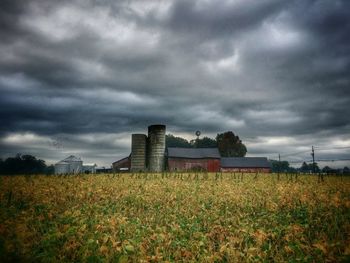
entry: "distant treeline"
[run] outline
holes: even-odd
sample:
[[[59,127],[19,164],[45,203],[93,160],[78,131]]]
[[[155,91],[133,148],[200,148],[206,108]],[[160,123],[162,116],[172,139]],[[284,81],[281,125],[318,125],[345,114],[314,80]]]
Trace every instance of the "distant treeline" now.
[[[217,134],[215,139],[208,137],[199,138],[195,139],[189,141],[181,137],[177,137],[171,134],[166,135],[166,147],[171,147],[194,148],[218,148],[219,151],[222,157],[243,157],[247,154],[247,149],[240,139],[238,135],[235,135],[231,130],[226,132]]]
[[[11,175],[22,174],[26,175],[35,174],[54,174],[54,166],[52,165],[47,166],[44,160],[38,159],[31,155],[24,155],[18,154],[14,157],[10,157],[4,160],[0,159],[0,175]],[[346,167],[338,169],[333,169],[328,166],[324,166],[321,170],[316,162],[314,168],[312,163],[307,164],[305,161],[299,168],[290,167],[289,161],[282,161],[270,160],[272,169],[272,172],[277,173],[279,172],[284,173],[312,173],[315,168],[315,173],[339,174],[343,174],[350,175],[350,169]],[[186,147],[191,148],[196,146],[185,144],[181,147]],[[172,135],[167,135],[167,139],[173,137]],[[211,147],[217,147],[213,143]]]
[[[31,155],[24,155],[18,154],[14,157],[10,157],[4,160],[0,159],[0,174],[3,175],[8,175],[23,174],[27,175],[32,174],[53,174],[54,172],[54,166],[52,165],[48,166],[46,165],[44,160],[38,159],[35,157]]]
[[[297,173],[295,172],[308,173],[313,173],[313,170],[315,173],[319,173],[336,174],[350,174],[350,169],[347,167],[336,169],[331,168],[328,166],[322,167],[324,168],[320,169],[317,163],[316,162],[314,167],[312,163],[307,164],[309,163],[303,162],[303,164],[298,168],[290,167],[290,165],[288,161],[284,161],[270,160],[272,168],[272,172],[279,173],[277,172]]]

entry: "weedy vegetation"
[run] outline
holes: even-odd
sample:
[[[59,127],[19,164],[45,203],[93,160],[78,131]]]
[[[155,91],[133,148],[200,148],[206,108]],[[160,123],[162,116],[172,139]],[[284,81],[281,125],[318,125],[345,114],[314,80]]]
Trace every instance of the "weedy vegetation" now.
[[[60,176],[0,176],[0,261],[17,262],[172,262],[178,261],[190,262],[350,262],[350,177],[328,176],[321,183],[316,176],[301,175],[297,177],[281,174],[278,181],[277,175],[269,174],[234,174],[180,173],[174,174],[165,173],[161,174],[119,174]]]

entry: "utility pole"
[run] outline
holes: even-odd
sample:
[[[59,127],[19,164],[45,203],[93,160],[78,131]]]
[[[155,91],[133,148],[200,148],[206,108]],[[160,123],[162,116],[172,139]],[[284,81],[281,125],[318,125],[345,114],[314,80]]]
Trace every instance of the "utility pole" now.
[[[312,151],[311,155],[313,160],[313,174],[315,174],[315,159],[314,146],[312,146]]]

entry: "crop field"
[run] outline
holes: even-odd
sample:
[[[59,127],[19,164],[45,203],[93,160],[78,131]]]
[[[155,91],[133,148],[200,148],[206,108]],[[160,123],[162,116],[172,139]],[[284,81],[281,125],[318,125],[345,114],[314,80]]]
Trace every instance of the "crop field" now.
[[[274,174],[185,174],[119,174],[60,176],[0,176],[0,261],[17,262],[217,262],[350,262],[350,177],[326,176],[323,182],[319,182],[316,176],[305,175],[301,176],[281,175],[279,181]]]

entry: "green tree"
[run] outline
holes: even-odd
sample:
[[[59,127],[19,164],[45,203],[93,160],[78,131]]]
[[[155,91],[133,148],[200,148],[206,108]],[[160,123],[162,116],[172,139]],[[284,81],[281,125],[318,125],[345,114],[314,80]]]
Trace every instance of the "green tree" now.
[[[46,167],[45,170],[45,174],[49,175],[53,175],[54,173],[54,169],[55,171],[54,166],[55,165],[50,165]]]
[[[217,134],[216,139],[218,148],[222,157],[243,157],[246,155],[247,151],[246,147],[242,142],[239,137],[235,135],[232,131],[228,131],[220,134]]]
[[[299,170],[304,173],[312,173],[313,171],[313,165],[312,163],[308,164],[305,162],[303,162],[303,163]],[[317,163],[315,163],[315,173],[316,173],[320,172],[320,168],[319,168]]]
[[[301,168],[300,166],[300,171],[306,173],[310,172],[309,165],[305,162],[303,162]]]
[[[271,161],[272,168],[272,172],[276,173],[279,172],[289,172],[291,171],[291,167],[288,165],[290,165],[288,161],[283,161],[271,160],[270,163]]]
[[[326,173],[330,173],[332,170],[333,169],[328,166],[325,166],[322,170],[322,172]]]
[[[10,157],[3,161],[0,167],[0,174],[6,174],[10,175],[15,174],[36,174],[45,173],[46,169],[46,165],[44,161],[35,157],[31,155],[24,155],[18,154],[14,157]]]
[[[203,137],[202,139],[198,139],[192,140],[190,142],[193,147],[198,148],[213,148],[217,147],[217,141],[211,138],[207,137]]]
[[[179,137],[175,137],[175,136],[171,134],[167,134],[166,137],[166,147],[178,147],[187,148],[191,148],[192,146],[186,139]]]

